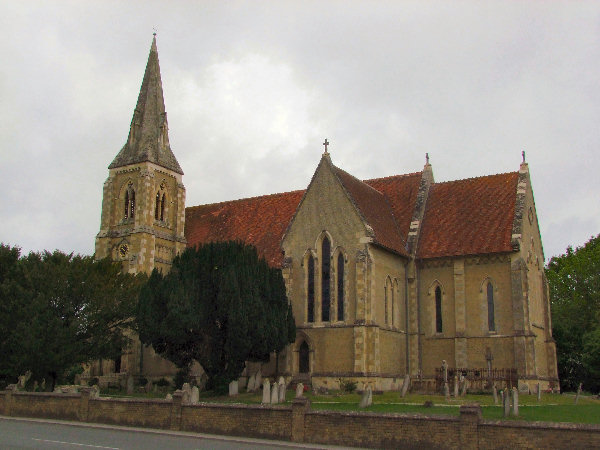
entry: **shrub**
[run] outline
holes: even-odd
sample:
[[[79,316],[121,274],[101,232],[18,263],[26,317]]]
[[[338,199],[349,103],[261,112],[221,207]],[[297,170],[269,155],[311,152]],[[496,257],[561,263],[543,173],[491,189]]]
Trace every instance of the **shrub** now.
[[[346,393],[353,393],[357,388],[357,382],[353,380],[340,379],[339,384],[340,382],[340,390]]]
[[[164,377],[162,378],[161,378],[153,384],[160,387],[170,386],[171,383],[166,379]]]

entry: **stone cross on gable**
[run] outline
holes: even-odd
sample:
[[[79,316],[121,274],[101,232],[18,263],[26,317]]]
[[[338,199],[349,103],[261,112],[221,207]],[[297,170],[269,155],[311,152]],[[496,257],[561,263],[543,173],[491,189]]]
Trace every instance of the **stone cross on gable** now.
[[[323,153],[327,154],[328,152],[328,148],[327,148],[329,144],[328,140],[326,138],[323,144],[325,148],[325,152]]]

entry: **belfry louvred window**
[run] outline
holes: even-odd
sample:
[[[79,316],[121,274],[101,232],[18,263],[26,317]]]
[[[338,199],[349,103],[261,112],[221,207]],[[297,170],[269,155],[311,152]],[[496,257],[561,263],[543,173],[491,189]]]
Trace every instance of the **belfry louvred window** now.
[[[135,192],[130,184],[125,193],[124,210],[124,219],[133,219],[135,212]]]
[[[331,266],[331,245],[329,239],[325,236],[322,242],[321,269],[321,309],[322,315],[321,319],[324,323],[330,320],[330,313],[331,297],[330,292]]]
[[[155,220],[158,220],[159,218],[160,200],[160,194],[158,191],[156,195],[155,206]]]

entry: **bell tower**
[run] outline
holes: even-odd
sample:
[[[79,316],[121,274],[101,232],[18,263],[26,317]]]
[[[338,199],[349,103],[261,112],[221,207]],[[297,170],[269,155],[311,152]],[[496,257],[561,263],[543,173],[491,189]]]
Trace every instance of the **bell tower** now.
[[[136,106],[134,110],[127,141],[109,166],[109,175],[104,184],[100,232],[96,236],[95,250],[96,258],[108,257],[121,263],[125,272],[135,273],[144,272],[149,273],[155,268],[167,272],[175,255],[185,249],[186,241],[184,235],[185,209],[185,190],[182,180],[183,172],[170,147],[168,132],[167,114],[165,109],[156,40],[154,36]]]

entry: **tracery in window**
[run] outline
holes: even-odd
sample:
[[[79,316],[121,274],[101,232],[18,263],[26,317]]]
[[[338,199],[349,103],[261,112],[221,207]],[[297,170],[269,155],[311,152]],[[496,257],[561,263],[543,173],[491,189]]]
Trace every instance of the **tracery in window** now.
[[[327,236],[325,236],[322,241],[321,264],[321,320],[327,323],[330,319],[330,311],[331,297],[330,292],[331,266],[331,245]]]
[[[345,277],[344,268],[344,255],[340,252],[337,259],[337,321],[344,321],[344,275]]]

